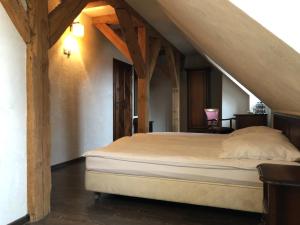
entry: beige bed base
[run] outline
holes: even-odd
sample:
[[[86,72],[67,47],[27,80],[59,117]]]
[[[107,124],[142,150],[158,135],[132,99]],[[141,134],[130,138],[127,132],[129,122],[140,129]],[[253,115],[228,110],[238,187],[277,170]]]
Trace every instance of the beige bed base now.
[[[184,203],[199,205],[216,207],[261,213],[263,208],[263,191],[262,187],[244,186],[240,185],[213,183],[164,178],[139,176],[120,174],[98,172],[92,171],[86,171],[85,176],[85,185],[87,190],[95,192],[114,194],[136,197],[138,197]]]

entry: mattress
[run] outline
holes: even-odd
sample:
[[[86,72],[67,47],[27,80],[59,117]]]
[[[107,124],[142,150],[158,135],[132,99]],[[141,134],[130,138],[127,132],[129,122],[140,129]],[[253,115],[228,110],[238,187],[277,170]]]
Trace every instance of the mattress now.
[[[159,177],[204,182],[242,185],[259,187],[262,185],[258,178],[258,174],[256,168],[257,165],[267,161],[251,160],[242,160],[220,159],[218,157],[222,150],[221,146],[223,140],[228,136],[223,134],[201,134],[179,133],[154,133],[150,134],[137,134],[130,137],[124,137],[109,145],[103,148],[97,149],[86,153],[86,169],[89,171],[144,176]],[[271,161],[275,163],[294,164],[292,163]]]

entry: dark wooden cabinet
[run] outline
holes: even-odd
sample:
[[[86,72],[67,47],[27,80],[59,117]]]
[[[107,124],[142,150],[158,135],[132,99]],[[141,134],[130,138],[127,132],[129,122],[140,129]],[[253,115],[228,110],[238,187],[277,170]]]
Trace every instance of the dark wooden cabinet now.
[[[236,129],[241,129],[246,127],[255,126],[267,126],[268,122],[268,115],[266,114],[252,114],[248,113],[250,114],[236,114],[234,115],[236,120]]]
[[[262,164],[257,167],[259,172],[260,178],[264,185],[264,225],[300,225],[300,166],[283,165],[267,164]]]

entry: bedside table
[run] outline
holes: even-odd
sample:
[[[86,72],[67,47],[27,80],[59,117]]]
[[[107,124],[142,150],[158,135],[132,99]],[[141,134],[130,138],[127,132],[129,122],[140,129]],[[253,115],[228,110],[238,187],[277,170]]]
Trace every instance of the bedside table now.
[[[257,166],[260,178],[264,185],[264,219],[266,225],[300,225],[300,166],[283,165],[269,164],[262,164]]]

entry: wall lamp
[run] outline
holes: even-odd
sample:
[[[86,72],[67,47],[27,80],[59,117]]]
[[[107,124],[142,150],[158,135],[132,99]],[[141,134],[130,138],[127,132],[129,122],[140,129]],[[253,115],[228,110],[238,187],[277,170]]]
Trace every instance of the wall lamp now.
[[[64,41],[64,46],[63,50],[64,54],[70,57],[71,54],[78,48],[78,44],[76,38],[82,38],[84,35],[84,25],[79,23],[80,22],[73,22],[71,26],[70,27],[70,32]]]

